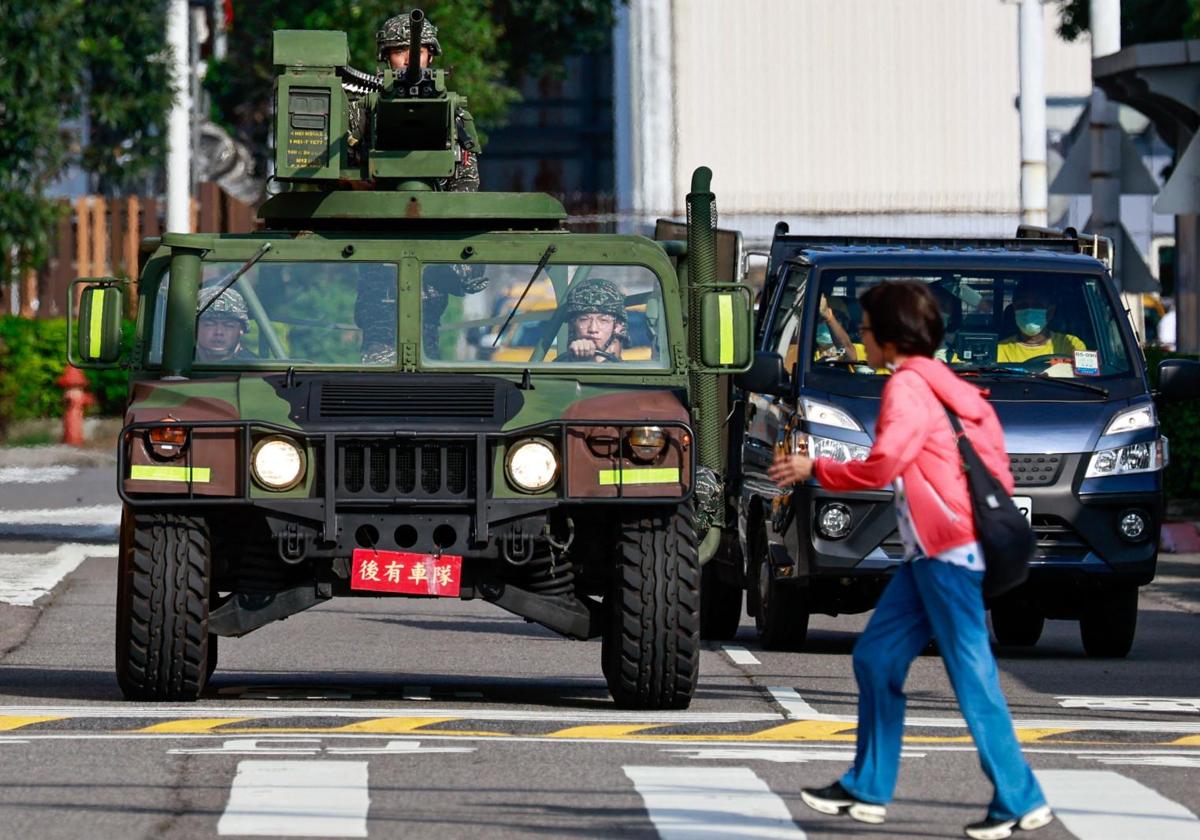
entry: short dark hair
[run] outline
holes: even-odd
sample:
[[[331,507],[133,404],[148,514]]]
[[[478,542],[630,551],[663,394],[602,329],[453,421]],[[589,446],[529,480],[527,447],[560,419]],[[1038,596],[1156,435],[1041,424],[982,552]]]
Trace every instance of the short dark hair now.
[[[867,290],[859,299],[862,308],[870,316],[871,330],[877,343],[881,346],[892,341],[901,354],[931,357],[940,346],[944,335],[944,328],[938,303],[924,282],[912,281],[885,281]]]

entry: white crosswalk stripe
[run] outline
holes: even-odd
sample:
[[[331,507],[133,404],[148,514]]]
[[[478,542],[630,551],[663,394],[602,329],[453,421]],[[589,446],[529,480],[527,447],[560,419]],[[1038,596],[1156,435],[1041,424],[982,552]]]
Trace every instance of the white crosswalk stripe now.
[[[61,482],[70,479],[78,473],[78,468],[67,466],[48,466],[44,467],[8,467],[0,468],[0,484],[40,484]]]
[[[761,664],[760,660],[752,653],[742,646],[734,645],[721,645],[724,651],[735,664],[748,665],[757,665]]]
[[[1153,838],[1157,840],[1194,840],[1200,836],[1200,819],[1185,807],[1150,788],[1117,772],[1104,770],[1040,770],[1035,772],[1050,804],[1064,827],[1080,840],[1128,840],[1132,838]]]
[[[777,838],[781,840],[803,840],[807,835],[793,820],[785,803],[748,767],[699,768],[690,767],[624,766],[624,771],[642,797],[650,819],[662,840],[691,840],[695,838]]]
[[[1200,698],[1140,697],[1058,696],[1057,699],[1061,707],[1111,711],[1163,712],[1174,712],[1193,713],[1200,712]]]
[[[49,552],[39,553],[0,555],[0,603],[21,606],[30,606],[46,595],[67,575],[74,571],[86,557],[116,557],[117,551],[115,545],[61,544]]]
[[[246,760],[239,763],[227,806],[218,824],[218,833],[222,835],[308,837],[366,837],[369,803],[367,761],[272,761]]]

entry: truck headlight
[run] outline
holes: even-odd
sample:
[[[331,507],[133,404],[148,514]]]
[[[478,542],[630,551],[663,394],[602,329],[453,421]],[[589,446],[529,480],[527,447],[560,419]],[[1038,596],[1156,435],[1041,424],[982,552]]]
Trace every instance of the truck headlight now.
[[[519,441],[510,448],[506,461],[506,469],[509,479],[517,488],[527,492],[540,492],[551,486],[557,477],[558,463],[556,452],[550,443],[542,439],[533,438]]]
[[[808,435],[808,455],[813,458],[827,458],[841,463],[866,460],[870,451],[868,447],[813,435]]]
[[[663,429],[657,426],[640,426],[631,428],[628,434],[628,440],[633,454],[637,460],[648,462],[654,460],[662,451],[666,444],[666,435]]]
[[[1087,478],[1157,471],[1163,469],[1165,462],[1165,440],[1161,438],[1157,441],[1131,444],[1123,447],[1096,451],[1091,457],[1086,474]]]
[[[256,482],[268,489],[278,491],[288,490],[296,486],[303,477],[305,469],[305,455],[303,449],[292,440],[282,436],[272,436],[261,439],[255,446],[251,458],[252,473]]]

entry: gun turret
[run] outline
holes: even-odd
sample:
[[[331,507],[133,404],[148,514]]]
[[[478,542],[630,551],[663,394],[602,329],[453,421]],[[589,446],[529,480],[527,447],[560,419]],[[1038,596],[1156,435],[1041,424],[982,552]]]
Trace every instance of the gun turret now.
[[[421,81],[423,75],[420,61],[422,37],[425,17],[423,12],[419,9],[413,9],[410,14],[410,36],[408,48],[408,62],[404,78],[405,86],[411,88]]]

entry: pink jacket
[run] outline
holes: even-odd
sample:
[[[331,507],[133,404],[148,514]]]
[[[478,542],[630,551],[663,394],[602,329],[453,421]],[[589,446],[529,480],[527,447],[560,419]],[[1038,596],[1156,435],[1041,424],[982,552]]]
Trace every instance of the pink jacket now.
[[[928,557],[976,540],[967,485],[953,432],[942,404],[954,411],[983,462],[1011,495],[1014,486],[999,419],[978,388],[959,378],[943,362],[916,356],[906,360],[884,386],[873,448],[865,461],[840,463],[824,458],[815,460],[814,474],[823,487],[833,490],[879,489],[902,477],[919,543]]]

